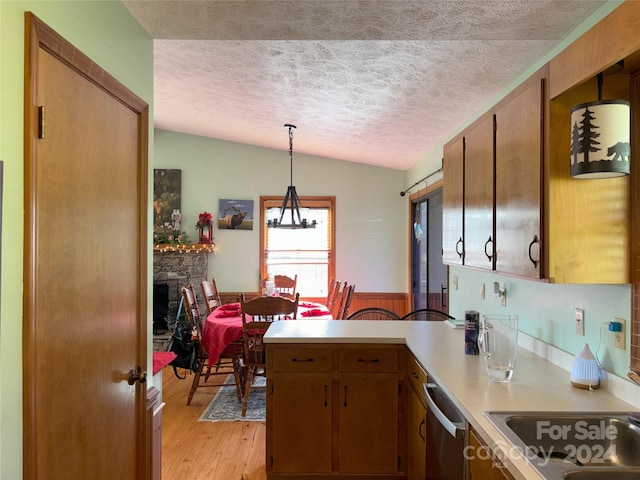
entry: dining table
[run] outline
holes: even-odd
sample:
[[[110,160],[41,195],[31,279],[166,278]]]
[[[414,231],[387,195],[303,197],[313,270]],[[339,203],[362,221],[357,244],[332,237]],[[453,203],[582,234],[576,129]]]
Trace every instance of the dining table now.
[[[201,342],[202,346],[208,353],[210,365],[216,363],[219,359],[220,355],[228,345],[242,338],[242,318],[240,302],[224,304],[216,308],[207,316],[202,329],[202,335]],[[302,301],[298,305],[298,310],[296,315],[296,319],[290,319],[293,321],[306,320],[332,320],[331,313],[324,304]]]

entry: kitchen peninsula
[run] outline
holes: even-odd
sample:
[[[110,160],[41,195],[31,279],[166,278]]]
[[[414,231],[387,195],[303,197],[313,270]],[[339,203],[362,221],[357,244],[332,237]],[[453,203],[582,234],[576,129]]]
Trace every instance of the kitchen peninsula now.
[[[288,350],[300,353],[298,362],[304,360],[317,366],[297,375],[306,381],[339,379],[335,366],[328,366],[329,362],[341,363],[344,359],[336,353],[346,348],[356,349],[360,345],[381,351],[399,351],[397,369],[390,368],[374,374],[387,379],[399,379],[397,372],[404,371],[405,356],[413,356],[428,373],[430,381],[437,382],[466,418],[470,426],[487,445],[509,446],[508,441],[484,415],[485,411],[507,410],[520,411],[632,411],[638,408],[602,390],[589,391],[571,387],[569,372],[523,347],[519,347],[514,377],[510,384],[489,383],[482,356],[464,355],[464,330],[451,328],[443,322],[353,321],[292,322],[278,322],[272,325],[265,337],[268,347],[268,353]],[[513,455],[500,455],[501,459],[514,479],[528,479],[543,478],[524,458]],[[267,478],[294,478],[272,470],[273,464],[269,465],[270,439],[283,426],[271,418],[267,399]],[[326,352],[324,358],[301,355],[305,350],[309,352]],[[324,472],[313,472],[312,478],[325,478]],[[385,478],[403,478],[400,470],[397,475],[391,474]],[[273,381],[273,371],[268,369],[268,383]],[[398,421],[398,430],[404,431],[402,417]],[[336,400],[342,392],[336,392],[332,398]],[[399,455],[404,451],[400,440]],[[390,436],[387,440],[392,443],[397,440]],[[292,374],[288,381],[297,381]],[[387,355],[379,361],[385,364]]]

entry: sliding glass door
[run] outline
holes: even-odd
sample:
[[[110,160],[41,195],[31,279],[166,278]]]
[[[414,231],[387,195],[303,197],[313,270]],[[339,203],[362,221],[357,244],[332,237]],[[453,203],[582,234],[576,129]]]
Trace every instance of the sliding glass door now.
[[[447,300],[447,268],[442,261],[442,187],[412,198],[412,245],[411,249],[412,287],[412,309],[427,308],[448,311]]]

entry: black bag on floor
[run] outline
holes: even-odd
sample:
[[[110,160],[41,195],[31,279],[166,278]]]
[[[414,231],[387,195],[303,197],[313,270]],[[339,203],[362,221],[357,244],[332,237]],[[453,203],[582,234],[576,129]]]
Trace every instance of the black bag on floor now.
[[[178,356],[168,365],[171,365],[177,378],[182,379],[186,379],[186,372],[184,377],[179,376],[176,368],[182,368],[191,370],[195,372],[197,370],[199,347],[199,343],[197,333],[189,325],[181,327],[177,327],[172,335],[172,339],[169,350]]]

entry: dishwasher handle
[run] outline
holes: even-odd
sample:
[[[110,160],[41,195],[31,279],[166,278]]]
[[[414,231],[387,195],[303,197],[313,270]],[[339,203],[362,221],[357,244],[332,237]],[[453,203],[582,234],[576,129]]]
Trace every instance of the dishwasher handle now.
[[[444,428],[446,429],[449,434],[455,438],[463,438],[466,427],[464,422],[453,422],[439,409],[429,394],[429,389],[439,389],[440,387],[434,383],[427,383],[423,384],[427,405],[429,409]]]

